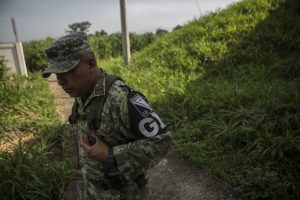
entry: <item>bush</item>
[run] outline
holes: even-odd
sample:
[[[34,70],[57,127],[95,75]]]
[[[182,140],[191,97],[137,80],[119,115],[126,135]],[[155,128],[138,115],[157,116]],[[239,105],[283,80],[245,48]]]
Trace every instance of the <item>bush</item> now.
[[[3,80],[4,77],[6,73],[7,69],[5,63],[4,57],[2,56],[0,56],[0,81]]]
[[[100,31],[102,32],[96,32],[96,34],[94,35],[89,34],[89,39],[91,46],[93,49],[99,60],[106,60],[117,57],[122,56],[122,42],[121,33],[113,33],[108,35],[105,31]],[[144,33],[140,33],[142,34],[134,33],[129,33],[130,43],[130,47],[131,53],[137,52],[141,50],[153,42],[157,36],[154,33],[148,32]]]
[[[51,38],[47,38],[47,39],[35,41],[28,42],[24,43],[24,52],[27,68],[32,72],[40,72],[46,69],[48,65],[48,63],[45,52],[44,52],[47,47],[53,42],[53,39]]]

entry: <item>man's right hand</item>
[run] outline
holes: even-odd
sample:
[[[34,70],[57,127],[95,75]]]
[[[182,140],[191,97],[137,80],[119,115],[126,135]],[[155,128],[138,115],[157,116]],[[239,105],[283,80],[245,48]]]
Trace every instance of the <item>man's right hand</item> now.
[[[107,159],[109,151],[109,148],[106,143],[105,143],[97,138],[95,138],[96,141],[94,145],[91,145],[88,140],[88,136],[84,135],[86,136],[81,136],[80,141],[80,145],[83,149],[89,158],[96,160],[103,161],[104,161]]]

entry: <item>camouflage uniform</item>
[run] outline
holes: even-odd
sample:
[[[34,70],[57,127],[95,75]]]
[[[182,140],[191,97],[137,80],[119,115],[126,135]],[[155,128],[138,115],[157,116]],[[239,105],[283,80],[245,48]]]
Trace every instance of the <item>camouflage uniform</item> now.
[[[115,80],[107,92],[105,86],[107,77],[106,73],[102,71],[102,76],[87,99],[80,97],[75,98],[76,103],[75,112],[77,114],[75,126],[77,130],[78,138],[83,135],[87,135],[98,138],[107,144],[110,149],[109,158],[104,161],[97,161],[87,157],[83,150],[79,147],[79,154],[81,170],[84,180],[84,193],[83,195],[85,200],[103,199],[107,200],[120,199],[144,199],[147,192],[146,187],[145,171],[153,166],[163,158],[167,152],[170,145],[170,137],[166,130],[165,124],[160,119],[147,102],[146,98],[141,94],[133,90],[129,87],[121,80]],[[97,122],[97,112],[101,98],[106,98],[102,108],[101,117],[101,123]],[[45,78],[50,73],[58,73],[53,69],[47,69],[43,74]],[[98,125],[95,129],[93,123]]]
[[[124,82],[116,80],[108,92],[103,85],[105,82],[105,76],[103,76],[102,81],[98,83],[91,94],[84,103],[81,97],[76,98],[78,105],[79,120],[77,124],[79,136],[86,134],[96,136],[107,144],[112,149],[116,162],[113,166],[107,167],[105,162],[96,161],[86,157],[82,149],[80,151],[80,163],[82,167],[82,172],[86,178],[88,186],[87,195],[89,199],[102,199],[106,195],[111,196],[111,199],[119,199],[120,193],[114,190],[120,190],[122,197],[127,196],[127,199],[141,199],[134,197],[143,185],[139,186],[139,182],[143,182],[145,171],[155,165],[166,153],[169,140],[167,135],[156,135],[152,138],[132,130],[132,123],[129,114],[129,106],[134,104],[128,98],[130,92],[133,92],[125,86]],[[95,115],[95,106],[92,101],[96,102],[94,98],[104,98],[106,91],[108,96],[102,110],[101,117],[101,121],[99,129],[95,131],[91,130],[86,119],[91,115]],[[159,119],[155,118],[156,122],[161,128],[163,132],[165,125]],[[134,93],[137,98],[141,95]],[[150,114],[155,115],[152,111]],[[141,117],[142,120],[146,118]]]

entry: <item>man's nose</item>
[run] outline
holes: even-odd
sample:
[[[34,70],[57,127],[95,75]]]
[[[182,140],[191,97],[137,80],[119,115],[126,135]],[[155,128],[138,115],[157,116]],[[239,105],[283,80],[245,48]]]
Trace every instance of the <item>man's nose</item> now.
[[[63,85],[67,84],[67,80],[63,74],[56,74],[56,77],[59,85],[63,86]]]

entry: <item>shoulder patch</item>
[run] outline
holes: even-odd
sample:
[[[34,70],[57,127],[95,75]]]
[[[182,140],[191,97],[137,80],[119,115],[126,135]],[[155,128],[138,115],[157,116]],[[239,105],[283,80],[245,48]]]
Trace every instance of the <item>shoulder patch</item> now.
[[[129,100],[135,108],[141,115],[142,117],[146,117],[147,116],[152,112],[152,108],[149,105],[139,94],[135,94],[134,96],[129,99]]]
[[[133,91],[129,93],[128,94],[128,107],[130,122],[130,124],[134,132],[143,137],[148,137],[146,138],[152,137],[158,134],[165,132],[166,126],[161,120],[159,116],[155,113],[148,103],[145,97],[141,94],[137,92]]]

